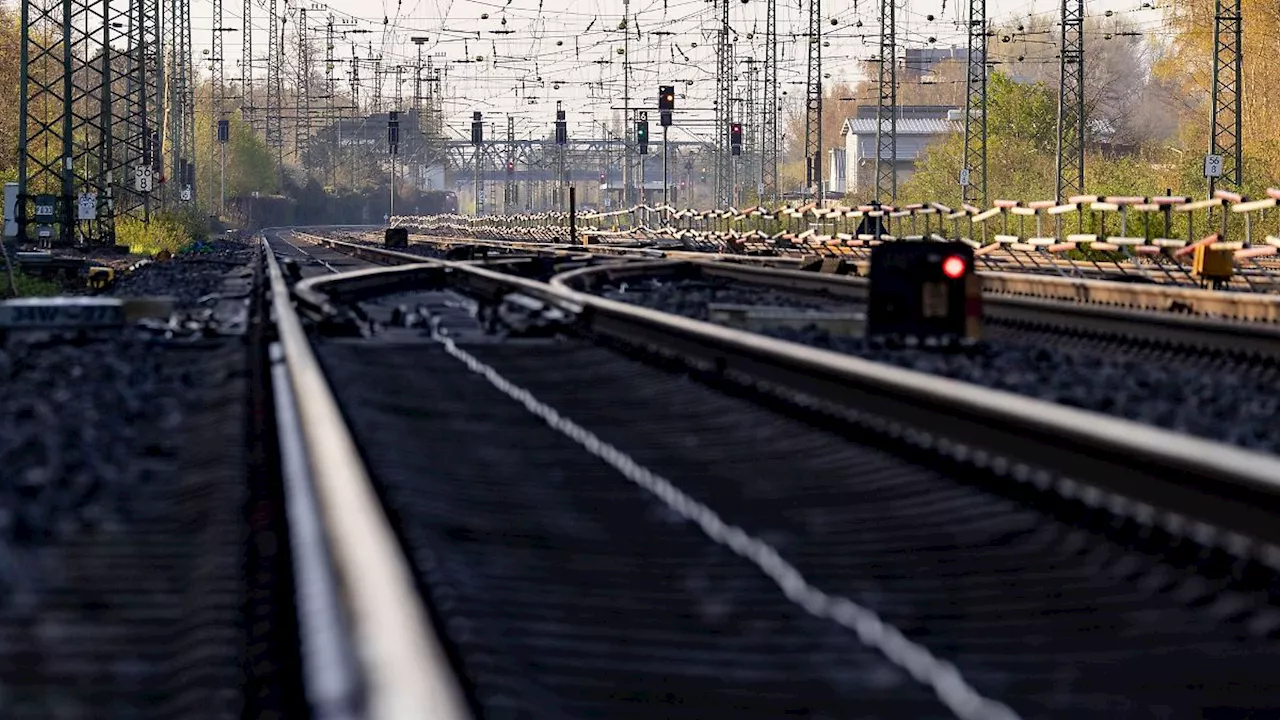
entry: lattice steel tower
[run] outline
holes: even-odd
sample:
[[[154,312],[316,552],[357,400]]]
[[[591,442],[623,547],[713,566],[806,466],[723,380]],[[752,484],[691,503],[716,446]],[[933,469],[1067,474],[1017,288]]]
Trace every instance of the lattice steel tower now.
[[[311,118],[311,101],[310,78],[311,71],[309,33],[306,8],[300,8],[297,32],[298,43],[297,72],[294,109],[294,160],[301,165],[305,165],[304,152],[310,132]]]
[[[213,25],[211,33],[211,45],[209,61],[209,67],[211,75],[211,132],[216,141],[217,133],[217,120],[224,118],[224,104],[226,95],[225,80],[225,61],[223,35],[227,30],[224,24],[224,9],[223,0],[213,0],[212,6],[213,14]]]
[[[157,126],[153,112],[157,108],[156,75],[159,45],[155,0],[26,0],[21,3],[19,162],[19,200],[17,218],[22,237],[36,239],[28,227],[34,224],[45,243],[114,242],[114,216],[145,206],[145,196],[123,186],[145,168],[150,181],[150,145],[143,142]]]
[[[1215,49],[1212,90],[1212,128],[1209,153],[1222,156],[1221,183],[1234,190],[1239,190],[1243,185],[1242,148],[1242,25],[1240,0],[1217,0],[1215,4]],[[1217,189],[1218,179],[1210,177],[1209,190],[1211,195]]]
[[[987,180],[987,53],[986,0],[970,0],[969,4],[965,126],[962,172],[962,201],[972,204],[988,205]]]
[[[242,21],[242,44],[241,77],[242,88],[241,97],[241,110],[243,118],[252,126],[256,122],[255,91],[253,84],[253,70],[255,62],[253,55],[253,44],[254,36],[252,4],[254,0],[243,0]]]
[[[268,59],[268,76],[266,110],[264,121],[266,145],[277,150],[277,163],[282,164],[283,144],[282,108],[283,82],[283,27],[276,0],[269,0],[268,9],[269,18]]]
[[[1056,199],[1060,202],[1071,196],[1082,194],[1084,187],[1085,116],[1084,103],[1084,41],[1083,36],[1084,0],[1062,0],[1061,7],[1060,81],[1058,105],[1057,175]]]
[[[880,0],[881,21],[877,116],[875,173],[876,179],[876,201],[892,203],[896,197],[897,179],[896,167],[897,155],[897,124],[896,21],[896,0]]]
[[[777,13],[777,0],[767,0],[766,15],[766,54],[763,95],[763,113],[761,130],[763,138],[761,181],[765,188],[764,193],[774,204],[779,200],[778,173],[779,138],[780,134],[779,119],[778,86]]]
[[[730,125],[733,121],[732,102],[733,76],[733,62],[729,18],[730,0],[718,0],[720,15],[720,24],[717,37],[717,64],[714,142],[716,165],[715,188],[716,207],[729,207],[732,203],[732,158],[729,145]]]
[[[336,168],[339,146],[337,140],[339,134],[338,117],[336,110],[336,84],[335,71],[336,67],[335,44],[336,40],[333,17],[331,13],[327,18],[326,27],[325,73],[326,93],[326,132],[331,134],[327,149],[326,156],[328,164],[328,185],[332,188],[336,188]]]
[[[808,18],[808,56],[806,86],[806,110],[805,157],[808,170],[807,175],[813,199],[821,208],[825,195],[823,186],[822,157],[823,142],[822,133],[823,93],[822,84],[821,43],[821,0],[810,0]]]
[[[188,180],[188,167],[194,160],[194,76],[192,64],[190,0],[168,0],[163,26],[165,51],[166,103],[164,150],[168,166],[168,188],[175,188],[166,195],[176,197]]]

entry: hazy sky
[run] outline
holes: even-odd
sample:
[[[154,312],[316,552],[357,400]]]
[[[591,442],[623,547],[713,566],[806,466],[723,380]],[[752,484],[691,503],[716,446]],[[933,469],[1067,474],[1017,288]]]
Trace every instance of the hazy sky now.
[[[338,29],[368,31],[341,36],[335,46],[335,75],[344,88],[352,66],[353,41],[361,61],[362,94],[373,96],[369,57],[381,57],[384,66],[414,63],[417,51],[409,38],[427,36],[422,51],[446,69],[446,121],[453,137],[465,137],[472,110],[480,110],[505,133],[506,115],[516,116],[517,137],[545,136],[551,125],[557,100],[563,100],[573,135],[597,134],[623,107],[623,86],[630,88],[630,107],[654,107],[659,82],[676,83],[678,116],[673,140],[706,135],[715,88],[717,18],[714,3],[703,0],[566,0],[334,0],[324,3],[276,0],[281,11],[288,6],[288,35],[293,36],[300,6],[307,8],[317,66],[323,73],[324,29],[331,13]],[[823,68],[828,82],[856,79],[858,63],[878,55],[879,2],[872,0],[826,0],[823,4]],[[965,45],[962,23],[968,0],[909,0],[898,5],[899,47]],[[808,21],[798,0],[779,0],[780,78],[786,101],[803,101]],[[737,65],[744,80],[749,58],[761,62],[765,56],[765,1],[745,0],[730,7]],[[1098,0],[1087,5],[1086,14],[1112,22],[1126,20],[1158,38],[1165,0]],[[990,0],[988,10],[993,22],[1032,15],[1056,18],[1060,10],[1053,0]],[[194,43],[198,56],[208,47],[213,23],[211,5],[205,0],[193,0]],[[267,25],[266,0],[254,0],[255,57],[266,58]],[[239,76],[240,33],[225,33],[228,78]],[[242,0],[225,0],[224,27],[242,26]],[[406,106],[413,95],[412,69],[406,66],[401,91]],[[1052,42],[1051,37],[1013,35],[1008,42],[1031,45]],[[296,73],[296,45],[286,55],[286,73]],[[384,83],[384,98],[392,103],[395,81]],[[254,72],[265,74],[265,61]],[[744,89],[734,94],[747,101]]]

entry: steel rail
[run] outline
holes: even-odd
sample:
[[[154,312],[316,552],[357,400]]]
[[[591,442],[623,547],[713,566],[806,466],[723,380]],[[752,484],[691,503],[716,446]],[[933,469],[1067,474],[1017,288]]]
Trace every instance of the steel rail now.
[[[472,715],[445,653],[435,633],[397,539],[384,512],[298,316],[288,286],[271,252],[267,252],[273,312],[302,441],[305,445],[307,468],[316,496],[360,672],[363,696],[353,715],[374,720],[468,720]]]
[[[786,393],[798,392],[823,405],[856,416],[886,432],[968,462],[1003,470],[1015,479],[1178,532],[1192,531],[1201,542],[1226,544],[1238,552],[1252,545],[1267,562],[1280,565],[1280,458],[1103,415],[684,318],[466,264],[438,261],[453,286],[494,299],[518,291],[575,313],[581,333],[611,342],[641,347],[695,366]],[[338,293],[350,275],[308,279],[306,292],[320,296]],[[384,272],[388,283],[399,283],[411,268],[361,272],[364,292],[369,292],[370,273]]]

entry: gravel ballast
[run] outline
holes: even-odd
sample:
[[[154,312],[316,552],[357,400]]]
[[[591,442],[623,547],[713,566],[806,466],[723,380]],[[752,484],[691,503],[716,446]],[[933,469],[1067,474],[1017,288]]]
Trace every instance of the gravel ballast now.
[[[250,356],[245,324],[257,250],[252,244],[218,240],[211,248],[144,265],[121,277],[109,293],[121,297],[162,296],[173,298],[178,311],[166,322],[88,334],[35,332],[0,337],[0,546],[0,716],[7,718],[237,718],[279,709],[278,693],[261,692],[264,674],[279,673],[280,658],[263,653],[254,628],[269,626],[269,617],[254,617],[255,598],[275,583],[259,556],[263,508],[252,508],[259,493],[247,482],[252,462],[249,432]],[[267,552],[282,553],[277,536]]]

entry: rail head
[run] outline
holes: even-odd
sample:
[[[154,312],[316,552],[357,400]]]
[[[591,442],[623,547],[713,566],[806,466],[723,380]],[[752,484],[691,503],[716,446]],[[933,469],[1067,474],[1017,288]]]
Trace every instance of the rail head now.
[[[364,688],[364,715],[374,720],[470,720],[470,710],[416,587],[409,566],[370,479],[293,305],[291,292],[271,252],[267,256],[274,317],[295,405],[308,465],[348,621]]]

